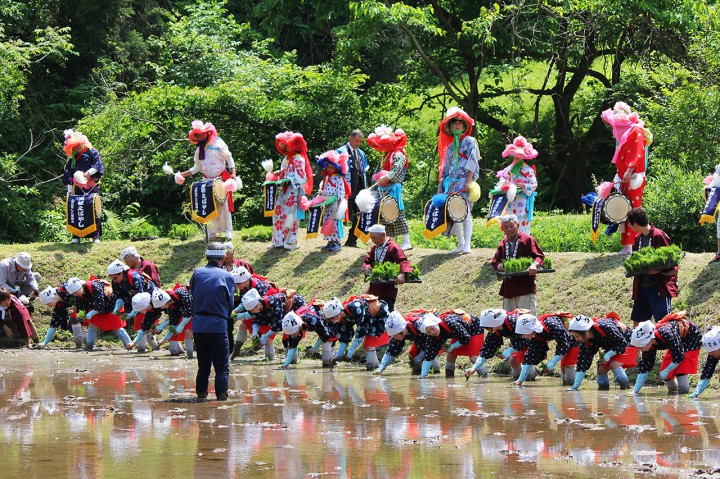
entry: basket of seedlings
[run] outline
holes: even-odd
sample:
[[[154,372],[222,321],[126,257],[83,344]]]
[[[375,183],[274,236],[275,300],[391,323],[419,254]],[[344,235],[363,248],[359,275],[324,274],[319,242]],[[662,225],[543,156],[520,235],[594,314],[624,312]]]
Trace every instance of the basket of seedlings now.
[[[503,267],[503,272],[497,272],[498,277],[504,278],[521,276],[525,276],[529,275],[528,269],[533,262],[533,259],[528,257],[517,258],[507,259],[502,261]],[[543,263],[543,265],[538,267],[537,273],[552,273],[556,271],[552,266],[553,266],[551,258],[545,256]]]
[[[375,264],[366,280],[373,284],[397,284],[397,277],[400,273],[400,265],[395,263],[387,262]],[[412,272],[405,273],[405,283],[423,283],[417,265],[412,265]]]

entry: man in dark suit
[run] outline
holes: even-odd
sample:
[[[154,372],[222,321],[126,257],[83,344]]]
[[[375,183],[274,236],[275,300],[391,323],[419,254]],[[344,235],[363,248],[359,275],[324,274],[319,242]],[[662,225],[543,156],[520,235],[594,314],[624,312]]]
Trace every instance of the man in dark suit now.
[[[367,188],[367,179],[366,175],[369,167],[365,152],[359,148],[363,141],[364,135],[361,130],[357,129],[352,131],[346,144],[337,149],[338,153],[347,152],[349,165],[348,172],[345,177],[351,187],[351,195],[348,201],[348,208],[351,225],[347,240],[344,246],[357,247],[357,238],[354,233],[354,225],[359,211],[355,201],[356,196],[360,190]]]

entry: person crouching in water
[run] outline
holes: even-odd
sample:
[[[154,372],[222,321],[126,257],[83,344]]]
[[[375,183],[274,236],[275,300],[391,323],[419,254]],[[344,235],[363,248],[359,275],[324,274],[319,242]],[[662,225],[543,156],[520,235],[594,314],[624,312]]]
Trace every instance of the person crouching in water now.
[[[720,357],[720,327],[716,326],[710,328],[703,336],[702,343],[707,352],[707,357],[698,383],[694,392],[688,396],[691,398],[697,398],[707,387],[714,373]]]
[[[446,341],[450,339],[450,344],[447,350],[447,358],[445,370],[447,377],[454,377],[456,357],[461,354],[468,355],[474,364],[480,351],[484,338],[484,332],[478,323],[480,319],[461,310],[451,310],[440,315],[439,317],[432,313],[424,314],[418,325],[418,330],[428,336],[423,340],[423,350],[425,354],[422,364],[420,378],[426,377],[432,366],[432,361],[437,357]]]
[[[291,311],[286,314],[282,321],[282,329],[285,336],[283,342],[285,343],[287,352],[285,361],[280,368],[287,369],[292,362],[297,360],[297,348],[306,331],[316,332],[323,343],[323,367],[330,367],[330,359],[332,355],[332,344],[330,341],[330,334],[324,320],[319,312],[311,305],[305,305],[296,312]]]
[[[556,341],[555,355],[546,365],[547,371],[552,371],[563,358],[570,353],[573,348],[577,351],[575,340],[565,327],[563,317],[572,316],[567,313],[554,313],[543,316],[539,319],[530,314],[523,314],[518,318],[515,331],[530,342],[524,357],[520,375],[514,384],[520,387],[533,369],[546,358],[550,341]],[[563,385],[573,385],[575,378],[575,365],[567,365],[562,375]]]
[[[247,341],[248,331],[253,329],[254,320],[252,314],[247,312],[242,301],[242,296],[251,289],[256,289],[261,297],[278,292],[280,291],[268,280],[251,272],[246,267],[240,266],[230,271],[236,284],[236,291],[240,294],[235,296],[235,301],[238,305],[233,311],[233,315],[235,319],[240,321],[238,329],[230,359],[232,360],[239,356],[243,345]]]
[[[495,356],[503,343],[503,338],[510,338],[510,345],[501,352],[497,357],[508,360],[515,379],[519,378],[521,371],[521,362],[518,358],[528,349],[529,341],[515,332],[518,317],[528,310],[516,310],[509,313],[502,309],[488,309],[481,312],[479,319],[481,327],[486,329],[485,339],[477,359],[472,368],[465,372],[466,379],[476,372],[482,376],[486,375],[485,362]],[[534,370],[527,376],[531,381],[535,378]]]
[[[377,375],[381,375],[390,363],[401,354],[406,341],[410,341],[413,343],[408,352],[411,368],[414,374],[420,374],[421,368],[425,353],[421,343],[425,335],[421,334],[417,328],[419,319],[426,313],[431,311],[419,310],[413,310],[404,317],[397,311],[392,311],[385,320],[385,329],[390,338],[388,349],[383,356],[379,366],[374,373]],[[431,368],[437,371],[441,370],[439,361],[436,358],[431,364]]]
[[[629,380],[623,368],[635,366],[637,354],[637,349],[629,345],[631,329],[620,322],[620,317],[616,313],[612,312],[605,317],[597,320],[582,315],[574,317],[568,328],[575,340],[580,344],[577,371],[571,390],[578,390],[587,371],[590,367],[593,359],[600,349],[605,351],[602,360],[598,361],[597,370],[597,381],[599,390],[610,390],[608,372],[612,371],[621,389],[629,389]]]
[[[79,349],[83,347],[85,340],[85,336],[80,321],[76,317],[69,317],[68,309],[74,305],[75,301],[73,296],[67,292],[66,283],[62,283],[59,287],[55,288],[50,286],[46,287],[40,294],[40,298],[41,304],[52,309],[50,326],[47,331],[44,341],[36,346],[39,349],[44,349],[53,339],[58,328],[66,330],[72,330],[73,338],[76,348]]]
[[[344,322],[355,324],[355,336],[350,344],[342,342],[334,358],[335,362],[343,353],[347,347],[346,359],[351,360],[357,348],[362,344],[366,355],[366,369],[371,372],[380,365],[377,356],[377,348],[387,345],[389,341],[388,335],[385,331],[385,320],[389,314],[387,304],[373,295],[352,296],[342,304],[335,296],[323,306],[323,314],[328,321],[334,323]]]
[[[16,335],[23,339],[27,348],[29,348],[31,339],[36,343],[40,343],[35,326],[25,305],[5,288],[0,288],[0,318],[5,333],[10,340]]]
[[[668,315],[655,325],[652,321],[646,321],[641,323],[632,331],[631,344],[640,349],[642,353],[638,368],[638,374],[633,393],[638,394],[642,388],[650,372],[654,367],[658,350],[666,350],[660,369],[660,376],[666,384],[669,394],[687,394],[689,390],[689,374],[696,374],[702,337],[700,329],[693,323],[685,319],[685,311],[677,312]]]
[[[93,279],[85,281],[75,277],[70,279],[65,283],[67,292],[75,297],[77,312],[85,312],[83,319],[89,321],[86,342],[86,351],[93,351],[98,331],[113,331],[122,342],[125,347],[132,341],[124,328],[125,322],[120,316],[113,312],[119,300],[114,293],[111,284],[105,280]]]

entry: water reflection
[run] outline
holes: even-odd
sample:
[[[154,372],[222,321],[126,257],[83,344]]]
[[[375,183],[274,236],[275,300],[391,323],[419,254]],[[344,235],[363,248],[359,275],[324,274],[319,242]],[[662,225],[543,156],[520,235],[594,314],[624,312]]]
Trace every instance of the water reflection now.
[[[418,380],[402,374],[379,378],[359,370],[324,371],[310,368],[284,371],[247,364],[231,372],[231,401],[197,404],[176,400],[193,396],[195,363],[186,361],[154,361],[139,357],[99,355],[82,367],[73,366],[78,357],[58,353],[51,360],[9,361],[0,370],[0,443],[4,453],[4,477],[40,476],[127,477],[132,471],[156,477],[199,477],[217,473],[221,477],[368,477],[377,478],[472,477],[496,475],[507,477],[576,474],[581,467],[583,474],[600,477],[629,477],[639,473],[652,473],[663,478],[720,468],[720,441],[716,421],[718,407],[716,403],[658,396],[629,397],[619,392],[565,391],[550,383],[515,389],[503,378],[479,382],[438,378]]]

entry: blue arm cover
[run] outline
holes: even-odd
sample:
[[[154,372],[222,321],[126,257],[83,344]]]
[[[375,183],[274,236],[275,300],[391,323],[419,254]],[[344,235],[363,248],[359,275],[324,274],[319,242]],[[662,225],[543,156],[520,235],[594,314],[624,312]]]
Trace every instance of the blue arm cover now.
[[[363,341],[365,337],[357,337],[355,338],[354,338],[347,351],[347,356],[348,358],[352,358],[356,350]]]
[[[291,348],[293,349],[289,349],[285,360],[283,364],[283,368],[287,368],[293,359],[297,351],[297,348]]]
[[[559,355],[555,355],[547,364],[547,369],[551,371],[555,368],[557,364],[562,358],[563,357]]]
[[[422,378],[427,377],[432,366],[432,361],[423,361],[421,368],[421,373],[419,377]]]
[[[637,377],[633,392],[636,394],[640,391],[644,384],[647,378],[649,373],[641,373],[637,375]]]
[[[611,358],[617,354],[616,352],[612,350],[608,350],[605,354],[603,358],[605,362],[609,362]]]
[[[679,366],[679,363],[671,362],[664,370],[660,371],[660,375],[663,380],[666,380],[668,376],[673,370]]]
[[[389,364],[394,360],[394,357],[386,352],[383,356],[383,357],[378,368],[380,372],[384,371]]]
[[[690,396],[691,398],[695,398],[699,396],[707,387],[710,381],[710,378],[706,379],[702,379],[699,381],[697,386],[695,390]]]
[[[583,371],[578,371],[577,373],[576,371],[575,379],[571,389],[574,390],[578,390],[583,380],[586,373]]]
[[[532,368],[532,365],[523,364],[521,369],[521,373],[518,379],[518,382],[524,382]]]
[[[513,347],[511,346],[503,350],[501,354],[506,360],[509,359],[512,354],[516,352],[516,349]]]
[[[473,369],[478,370],[484,365],[487,360],[486,358],[478,357],[478,358],[473,366]]]
[[[118,299],[115,304],[114,309],[112,313],[115,314],[117,314],[120,309],[123,305],[124,304],[122,300],[123,299]]]

